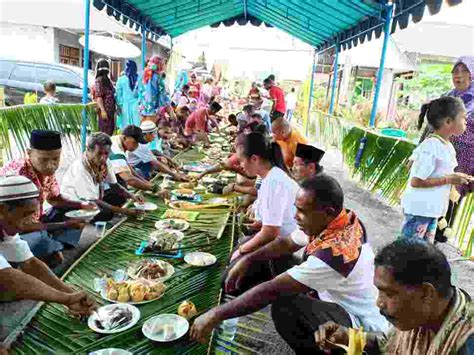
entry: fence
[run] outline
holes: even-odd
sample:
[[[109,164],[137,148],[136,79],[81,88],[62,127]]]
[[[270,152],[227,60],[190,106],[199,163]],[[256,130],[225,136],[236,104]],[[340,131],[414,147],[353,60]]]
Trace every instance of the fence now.
[[[409,177],[408,160],[416,145],[409,140],[381,135],[373,130],[358,126],[342,118],[329,115],[321,111],[311,111],[309,132],[315,135],[316,140],[327,146],[332,146],[342,151],[345,164],[353,176],[361,182],[363,186],[383,199],[391,205],[399,205],[400,197],[406,186]],[[457,247],[467,256],[471,256],[474,239],[474,198],[472,192],[462,202],[456,214],[453,225],[453,235],[449,242]]]

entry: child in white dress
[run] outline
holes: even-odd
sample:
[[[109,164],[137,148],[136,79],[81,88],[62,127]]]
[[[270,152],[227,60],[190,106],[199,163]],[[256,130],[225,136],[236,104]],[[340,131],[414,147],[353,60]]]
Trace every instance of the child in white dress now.
[[[417,147],[410,158],[412,162],[410,176],[407,188],[402,198],[402,205],[405,218],[402,230],[402,238],[409,238],[418,237],[433,243],[437,225],[437,219],[445,215],[448,207],[450,192],[452,185],[468,184],[472,177],[461,173],[453,173],[457,165],[456,154],[453,146],[449,141],[451,137],[463,134],[466,128],[466,110],[462,101],[452,97],[443,97],[422,106],[419,122],[421,126],[426,115],[430,125],[434,128],[434,133]]]

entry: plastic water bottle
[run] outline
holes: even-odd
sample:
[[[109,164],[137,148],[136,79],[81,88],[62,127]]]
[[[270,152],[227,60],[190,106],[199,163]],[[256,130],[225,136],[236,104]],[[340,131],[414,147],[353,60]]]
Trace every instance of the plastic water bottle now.
[[[233,340],[235,336],[235,334],[237,330],[238,318],[230,318],[232,319],[228,319],[222,322],[222,329],[225,336],[230,339]]]

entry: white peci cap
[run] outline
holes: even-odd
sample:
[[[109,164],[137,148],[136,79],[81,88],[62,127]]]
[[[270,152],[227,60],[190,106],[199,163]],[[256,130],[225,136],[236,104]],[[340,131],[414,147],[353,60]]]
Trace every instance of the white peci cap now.
[[[30,180],[24,176],[16,175],[12,175],[10,176],[0,177],[0,202],[19,200],[23,200],[35,198],[39,197],[39,191],[35,184]]]
[[[143,134],[152,133],[156,131],[157,129],[155,123],[149,120],[144,120],[140,125],[141,131],[142,129]]]

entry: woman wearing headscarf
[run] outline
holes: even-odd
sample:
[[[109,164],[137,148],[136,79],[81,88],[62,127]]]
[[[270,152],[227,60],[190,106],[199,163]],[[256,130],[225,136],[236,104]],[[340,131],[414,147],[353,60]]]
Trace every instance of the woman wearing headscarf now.
[[[451,138],[452,143],[455,149],[458,166],[454,171],[474,176],[474,56],[461,56],[455,63],[452,72],[452,77],[454,88],[443,96],[447,96],[458,97],[463,101],[467,111],[467,125],[465,133],[459,136]],[[462,199],[468,193],[474,191],[474,182],[469,183],[471,184],[458,186],[457,189]],[[451,202],[448,211],[446,218],[449,226],[453,222],[455,211],[458,204]],[[420,143],[430,135],[433,134],[433,129],[429,126],[427,126],[420,140]],[[442,236],[442,233],[437,232],[436,241],[446,241],[446,237]]]
[[[117,104],[120,109],[120,128],[121,130],[128,125],[140,126],[140,119],[138,111],[138,94],[137,85],[138,79],[137,64],[132,60],[127,60],[126,64],[125,73],[117,80],[116,89],[116,98]]]
[[[162,75],[164,68],[164,61],[156,55],[150,58],[147,66],[144,71],[142,79],[140,83],[141,88],[140,89],[141,93],[139,101],[139,112],[143,119],[147,119],[152,120],[156,125],[157,121],[157,114],[160,108],[161,107],[166,105],[169,101],[166,93],[165,82]]]
[[[109,135],[113,135],[115,127],[115,114],[116,110],[115,89],[109,77],[110,69],[109,63],[106,59],[102,58],[98,60],[96,67],[96,78],[93,90],[93,97],[99,108],[99,131],[100,131]]]

